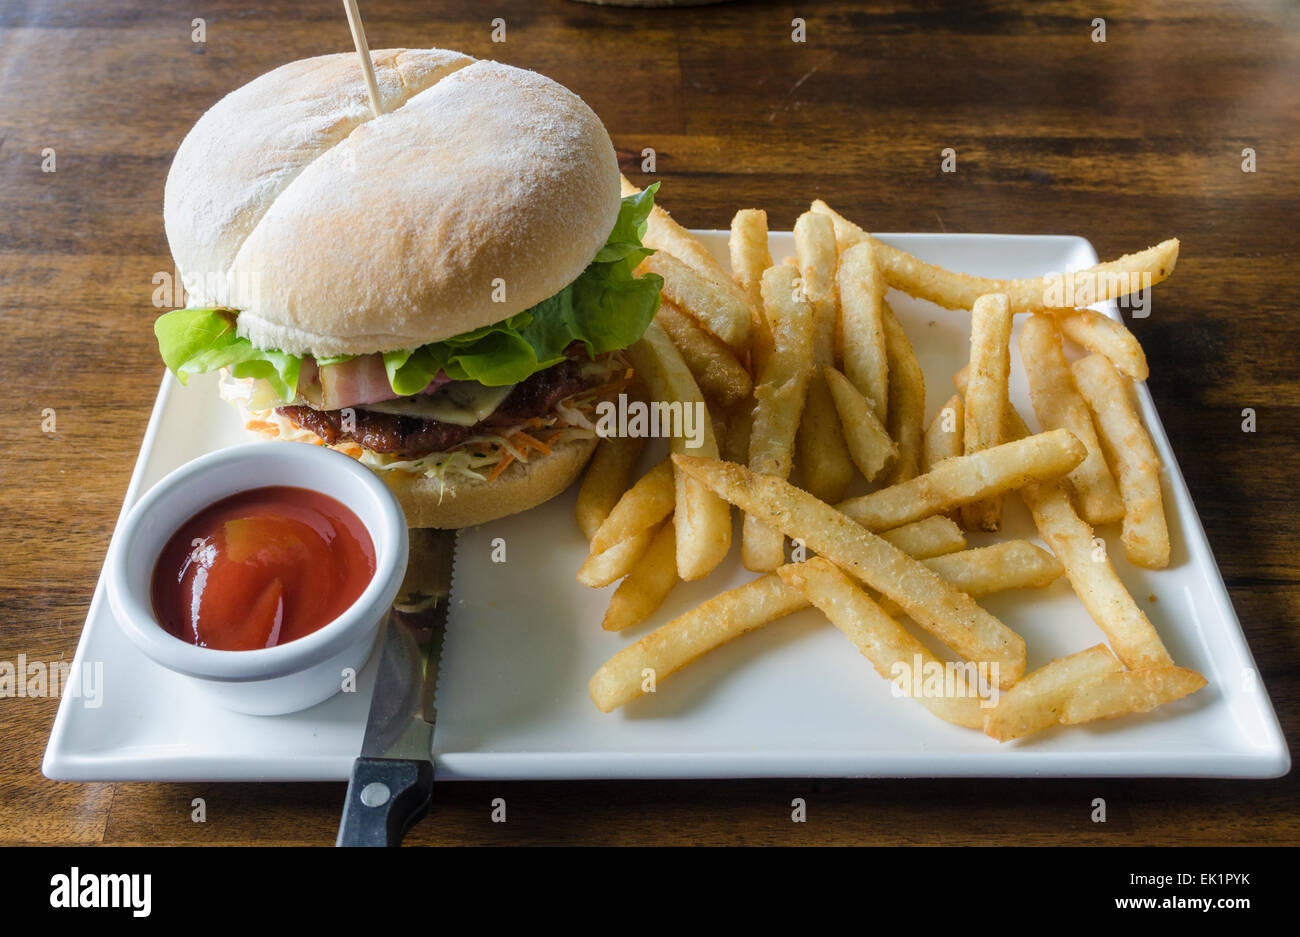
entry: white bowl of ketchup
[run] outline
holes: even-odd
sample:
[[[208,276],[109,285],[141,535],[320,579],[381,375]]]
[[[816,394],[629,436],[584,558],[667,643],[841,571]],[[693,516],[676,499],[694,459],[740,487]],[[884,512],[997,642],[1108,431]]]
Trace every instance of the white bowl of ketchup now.
[[[235,711],[264,716],[306,709],[338,693],[367,660],[404,577],[408,555],[408,529],[398,500],[377,476],[351,458],[328,449],[303,444],[255,442],[204,455],[162,478],[128,513],[107,563],[107,594],[117,622],[137,648],[161,666],[187,677],[217,705]]]

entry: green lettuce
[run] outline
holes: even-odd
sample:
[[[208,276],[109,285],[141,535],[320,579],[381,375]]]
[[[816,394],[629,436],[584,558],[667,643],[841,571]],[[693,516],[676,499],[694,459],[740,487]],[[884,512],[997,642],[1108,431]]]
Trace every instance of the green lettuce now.
[[[654,251],[641,245],[657,187],[658,182],[622,200],[616,222],[603,248],[578,278],[552,297],[505,320],[442,341],[382,353],[393,392],[404,397],[422,391],[441,371],[454,380],[473,380],[494,387],[518,382],[561,361],[569,344],[580,340],[592,357],[626,347],[639,339],[658,309],[662,279],[653,273],[635,277],[635,268]],[[184,385],[190,375],[230,367],[235,377],[266,378],[283,401],[293,399],[303,358],[276,350],[258,349],[235,333],[236,311],[216,308],[176,309],[156,319],[155,332],[164,362]],[[321,367],[346,361],[350,355],[317,359]]]

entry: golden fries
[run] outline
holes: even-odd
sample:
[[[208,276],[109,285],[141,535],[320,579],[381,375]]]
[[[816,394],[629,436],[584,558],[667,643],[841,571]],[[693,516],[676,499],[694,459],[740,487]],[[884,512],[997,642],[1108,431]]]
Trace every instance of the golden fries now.
[[[745,209],[737,212],[732,221],[729,248],[733,278],[744,294],[749,304],[751,317],[750,372],[756,376],[761,373],[772,347],[771,330],[764,312],[761,291],[762,273],[772,265],[768,244],[767,212],[757,209]]]
[[[889,306],[886,302],[883,307],[888,361],[888,412],[886,424],[889,433],[897,445],[898,454],[887,474],[888,483],[894,484],[914,478],[919,471],[925,410],[925,395],[924,376],[906,334]]]
[[[671,518],[656,531],[645,552],[614,592],[602,622],[603,630],[619,631],[640,623],[656,611],[679,580],[676,563],[676,536]]]
[[[1145,381],[1149,375],[1149,369],[1144,352],[1136,337],[1121,323],[1089,308],[1067,311],[1054,311],[1058,327],[1065,336],[1088,351],[1105,355],[1120,372],[1137,381]]]
[[[952,553],[966,548],[965,536],[959,527],[949,518],[935,516],[892,529],[878,532],[880,537],[914,558],[925,559]]]
[[[876,415],[871,403],[863,396],[846,376],[832,367],[826,366],[822,371],[837,413],[851,459],[867,481],[874,480],[898,454],[898,448]]]
[[[658,683],[703,654],[745,633],[808,606],[807,600],[799,590],[787,585],[776,574],[769,574],[716,596],[618,652],[599,669],[589,682],[590,695],[599,709],[608,712],[656,688]]]
[[[645,530],[658,525],[674,510],[674,472],[670,461],[666,459],[650,470],[622,495],[591,539],[590,553],[600,553]]]
[[[1128,559],[1137,565],[1152,569],[1167,568],[1170,558],[1170,540],[1163,507],[1159,475],[1160,461],[1153,443],[1129,397],[1128,389],[1108,360],[1101,355],[1091,355],[1074,363],[1072,370],[1080,390],[1097,419],[1104,445],[1114,465],[1123,499],[1123,518],[1122,539]]]
[[[870,241],[844,252],[841,256],[837,276],[840,299],[840,320],[841,352],[845,376],[871,403],[878,421],[885,424],[888,411],[889,375],[881,282],[875,269]]]
[[[1002,415],[1009,401],[1009,345],[1013,319],[1005,294],[990,294],[977,299],[972,310],[970,369],[968,373],[968,386],[964,396],[964,419],[963,440],[965,455],[971,455],[1003,442]],[[1002,498],[995,496],[962,506],[962,518],[968,528],[995,531],[1001,526]]]
[[[660,251],[642,261],[639,273],[651,272],[660,275],[664,281],[662,292],[663,296],[738,353],[743,353],[748,346],[751,328],[749,307],[742,294],[728,292],[720,288],[715,280],[709,278],[670,253]],[[735,289],[735,284],[728,280],[728,284]]]
[[[821,500],[836,501],[843,496],[854,474],[854,466],[847,448],[834,402],[821,369],[834,363],[839,307],[835,281],[837,257],[833,226],[826,217],[809,212],[798,218],[794,231],[802,288],[814,309],[813,371],[810,377],[805,405],[796,436],[796,450],[803,487]]]
[[[1021,355],[1028,378],[1032,402],[1040,423],[1044,429],[1064,428],[1073,433],[1085,446],[1088,455],[1066,478],[1075,496],[1080,515],[1092,525],[1117,521],[1124,515],[1124,506],[1094,428],[1092,415],[1083,397],[1079,394],[1062,350],[1060,335],[1052,316],[1037,313],[1023,324],[1019,340]]]
[[[810,303],[796,294],[797,271],[786,265],[776,265],[763,274],[762,290],[765,309],[773,331],[774,347],[755,392],[756,402],[751,433],[749,467],[756,471],[782,478],[788,478],[792,464],[795,434],[803,407],[812,366],[813,318]],[[745,514],[742,531],[742,560],[747,569],[761,572],[773,570],[784,562],[784,540],[782,534],[751,514]]]
[[[589,542],[616,504],[630,486],[632,474],[646,444],[644,437],[609,437],[600,440],[587,469],[578,493],[576,508],[577,523]]]
[[[675,520],[678,572],[683,580],[699,579],[718,565],[729,550],[731,539],[731,520],[728,505],[706,488],[679,472],[675,472]],[[701,445],[694,452],[715,459],[719,451],[699,388],[680,354],[661,327],[652,321],[640,340],[627,350],[640,380],[647,386],[651,400],[681,402],[683,408],[693,406],[706,413],[700,423]],[[670,440],[673,453],[686,451],[687,439],[678,434]]]
[[[879,675],[894,682],[902,691],[910,690],[912,681],[899,679],[900,674],[918,666],[943,668],[929,650],[891,618],[864,592],[827,560],[818,558],[804,563],[783,566],[776,571],[787,584],[795,586],[839,628],[871,663]],[[964,727],[979,728],[984,722],[977,691],[949,697],[923,693],[915,699],[940,718]]]
[[[685,314],[670,301],[665,299],[661,304],[655,319],[664,329],[678,349],[704,395],[718,412],[727,411],[749,397],[752,391],[752,381],[748,372],[727,344],[710,333],[691,317]]]
[[[1119,673],[1110,673],[1096,681],[1085,684],[1070,695],[1060,720],[1065,724],[1074,724],[1149,711],[1157,706],[1182,698],[1204,687],[1207,681],[1200,673],[1186,668],[1166,667]]]
[[[929,473],[878,491],[842,502],[836,508],[871,531],[885,530],[985,498],[1015,490],[1031,482],[1058,478],[1080,462],[1086,453],[1082,445],[1066,430],[1054,430],[1007,443],[970,455],[951,458],[936,465]]]
[[[1053,661],[1047,665],[1027,675],[1014,687],[1002,695],[996,707],[986,712],[984,731],[996,740],[1004,742],[1023,737],[1059,724],[1069,700],[1080,684],[1094,681],[1123,672],[1120,664],[1106,646],[1101,644]]]
[[[922,473],[927,473],[940,462],[946,459],[962,455],[964,451],[964,403],[960,395],[954,394],[937,413],[926,430],[923,438],[921,467]]]
[[[799,538],[811,549],[899,604],[915,621],[969,660],[999,664],[999,685],[1011,685],[1023,671],[1025,656],[1023,639],[929,569],[831,507],[785,481],[716,460],[673,455],[677,466],[744,510],[790,536]]]
[[[589,554],[576,576],[579,582],[593,588],[603,587],[627,575],[648,549],[657,530],[654,526],[636,533],[601,552]]]
[[[934,556],[925,560],[925,564],[961,591],[974,598],[1015,588],[1041,588],[1049,585],[1061,576],[1064,567],[1056,557],[1026,540],[1008,540],[989,546]]]

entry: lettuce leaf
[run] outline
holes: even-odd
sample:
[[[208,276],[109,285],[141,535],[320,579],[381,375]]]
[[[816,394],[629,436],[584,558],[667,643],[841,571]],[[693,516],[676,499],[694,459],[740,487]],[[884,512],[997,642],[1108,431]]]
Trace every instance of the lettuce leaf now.
[[[494,387],[518,382],[561,361],[569,344],[580,340],[592,356],[624,348],[638,340],[658,310],[662,277],[652,274],[635,277],[636,266],[654,251],[641,245],[657,188],[658,182],[622,200],[616,222],[603,248],[578,278],[552,297],[505,320],[442,341],[382,353],[389,381],[396,395],[409,396],[423,390],[443,370],[452,380],[473,380]],[[272,349],[259,349],[236,334],[234,310],[185,308],[165,313],[154,324],[163,361],[184,385],[189,375],[230,367],[235,376],[266,378],[284,401],[294,397],[303,358]],[[317,359],[319,367],[340,363],[354,356],[342,355]]]

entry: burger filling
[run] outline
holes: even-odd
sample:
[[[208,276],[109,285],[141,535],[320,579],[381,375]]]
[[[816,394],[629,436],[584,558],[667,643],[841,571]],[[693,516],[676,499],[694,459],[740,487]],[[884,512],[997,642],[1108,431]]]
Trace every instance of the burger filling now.
[[[621,350],[638,340],[657,310],[662,279],[652,274],[636,275],[636,268],[652,251],[641,244],[657,184],[623,200],[618,218],[603,248],[578,279],[544,302],[497,323],[419,347],[355,356],[319,357],[258,348],[239,334],[237,309],[187,307],[162,315],[154,325],[163,359],[183,384],[190,374],[221,371],[221,394],[241,408],[250,429],[279,438],[334,447],[377,469],[416,473],[446,480],[457,475],[491,481],[514,463],[573,439],[593,437],[595,404],[626,386],[632,376]]]

